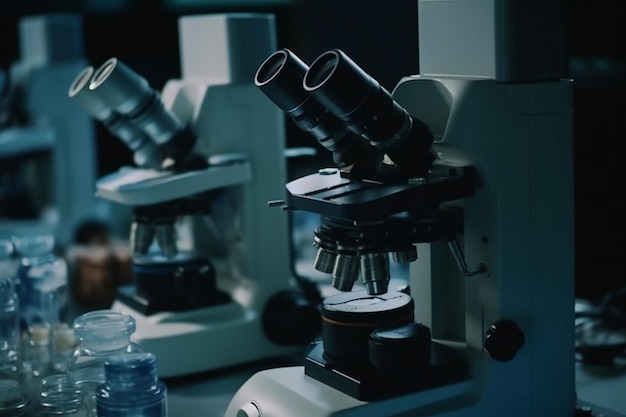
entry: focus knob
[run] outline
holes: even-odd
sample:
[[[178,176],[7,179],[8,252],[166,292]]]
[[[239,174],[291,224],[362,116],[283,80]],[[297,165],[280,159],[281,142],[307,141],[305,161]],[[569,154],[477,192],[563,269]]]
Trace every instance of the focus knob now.
[[[523,333],[514,321],[510,320],[501,320],[492,324],[487,331],[484,346],[492,358],[498,361],[504,362],[512,360],[521,347],[524,345],[525,337]]]
[[[263,312],[262,323],[265,334],[272,342],[281,345],[307,345],[321,333],[321,317],[317,305],[306,297],[300,291],[283,291],[274,295],[267,303]]]

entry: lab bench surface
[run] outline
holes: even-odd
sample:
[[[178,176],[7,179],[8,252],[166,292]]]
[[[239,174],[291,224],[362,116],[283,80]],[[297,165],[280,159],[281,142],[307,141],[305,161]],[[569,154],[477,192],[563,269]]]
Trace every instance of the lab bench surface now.
[[[242,384],[255,373],[264,369],[282,366],[295,366],[303,363],[300,355],[294,355],[293,357],[272,359],[224,370],[214,371],[190,377],[172,379],[166,381],[168,388],[168,405],[170,417],[185,417],[189,416],[204,417],[222,417],[231,399]],[[576,389],[579,400],[592,409],[594,417],[626,417],[626,368],[616,369],[593,368],[576,364]]]

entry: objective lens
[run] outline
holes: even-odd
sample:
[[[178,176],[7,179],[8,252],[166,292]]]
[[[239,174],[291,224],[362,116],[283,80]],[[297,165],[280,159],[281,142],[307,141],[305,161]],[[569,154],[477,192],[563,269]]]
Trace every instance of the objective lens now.
[[[167,258],[171,258],[175,256],[178,252],[176,241],[176,230],[174,224],[170,223],[165,223],[161,224],[155,224],[155,238],[163,256]]]
[[[351,131],[367,139],[370,143],[386,153],[396,165],[408,175],[424,175],[428,170],[434,158],[430,151],[433,139],[429,127],[411,115],[393,99],[390,93],[352,61],[345,53],[338,49],[333,49],[322,54],[313,62],[303,79],[304,90],[308,92],[327,109],[344,122]]]
[[[417,249],[414,245],[410,245],[404,249],[399,249],[392,252],[392,259],[397,263],[410,263],[416,261],[418,258]]]
[[[329,273],[329,274],[333,272],[336,260],[336,254],[326,249],[319,247],[317,251],[316,256],[314,262],[314,268],[319,271],[325,273]]]
[[[151,88],[146,80],[137,74],[116,58],[111,58],[96,70],[89,85],[89,89],[105,103],[119,113],[126,116],[161,148],[164,157],[169,158],[179,163],[189,156],[196,140],[195,136],[175,114],[165,108],[157,91]]]
[[[94,72],[94,68],[90,66],[80,72],[70,87],[68,92],[68,96],[76,101],[86,112],[99,121],[114,135],[123,141],[128,148],[134,152],[134,161],[138,166],[146,168],[156,168],[160,167],[163,159],[160,151],[157,145],[151,140],[149,136],[136,126],[126,117],[118,113],[88,87]]]
[[[272,54],[261,64],[256,73],[254,81],[256,86],[282,110],[291,117],[295,124],[302,130],[314,136],[320,145],[332,152],[334,161],[337,166],[342,167],[351,165],[358,161],[371,165],[372,160],[378,160],[383,159],[365,140],[349,131],[342,121],[327,110],[324,106],[314,99],[303,89],[302,82],[309,67],[289,49],[282,49]]]
[[[340,291],[351,291],[355,281],[358,279],[360,269],[359,256],[355,254],[347,253],[339,253],[336,257],[331,285],[336,289]]]
[[[371,295],[378,295],[386,293],[388,288],[388,284],[390,280],[389,261],[387,253],[375,253],[361,254],[360,260],[361,264],[362,280],[368,294]]]
[[[134,254],[141,255],[147,254],[150,247],[155,236],[155,227],[152,223],[148,223],[140,221],[134,221],[131,226],[130,237],[130,242],[131,248]]]

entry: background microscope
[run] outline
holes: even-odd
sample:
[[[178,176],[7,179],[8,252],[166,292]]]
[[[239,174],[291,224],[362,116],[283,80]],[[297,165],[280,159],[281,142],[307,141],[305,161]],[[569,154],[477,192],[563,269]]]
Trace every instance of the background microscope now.
[[[96,199],[93,192],[96,169],[94,150],[95,136],[93,124],[89,117],[65,95],[65,88],[85,64],[82,19],[78,14],[46,14],[24,17],[18,22],[20,59],[10,65],[6,73],[0,70],[0,228],[17,235],[30,234],[53,234],[59,244],[66,245],[71,242],[73,234],[80,223],[96,215]]]
[[[293,346],[306,345],[319,331],[319,316],[313,304],[304,298],[297,289],[290,267],[287,219],[275,210],[265,210],[268,201],[284,194],[285,173],[283,120],[280,112],[264,98],[252,82],[254,72],[261,60],[277,46],[273,14],[241,14],[183,16],[179,22],[182,79],[168,81],[160,95],[147,82],[114,57],[96,69],[89,67],[79,74],[70,88],[69,94],[128,145],[134,152],[136,167],[126,167],[99,180],[96,185],[99,197],[133,207],[134,219],[131,230],[134,284],[121,289],[112,308],[133,314],[137,322],[136,342],[159,358],[159,374],[164,377],[194,373],[293,351]]]
[[[383,155],[367,162],[375,167],[357,175],[342,165],[288,182],[286,207],[320,214],[322,220],[313,237],[318,249],[315,267],[333,275],[333,286],[343,292],[322,301],[322,340],[314,345],[303,366],[271,369],[254,374],[235,394],[225,416],[274,416],[444,415],[571,416],[575,414],[573,312],[573,191],[571,81],[561,79],[565,69],[555,48],[562,36],[562,11],[555,3],[541,7],[496,1],[455,2],[424,0],[419,2],[420,75],[404,77],[390,95],[339,49],[322,53],[308,68],[285,49],[269,56],[257,73],[257,85],[301,126],[304,118],[317,123],[316,108],[347,126],[326,148],[336,153],[342,138],[352,133]],[[389,252],[395,260],[410,262],[410,289],[399,290],[388,287]],[[523,16],[533,16],[537,39],[517,30],[527,24]],[[360,275],[364,291],[349,291]],[[327,136],[310,129],[318,140]]]

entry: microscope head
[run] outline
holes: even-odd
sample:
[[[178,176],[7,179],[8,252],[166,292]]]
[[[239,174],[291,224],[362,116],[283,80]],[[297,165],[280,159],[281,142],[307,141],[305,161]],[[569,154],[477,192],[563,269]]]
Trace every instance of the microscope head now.
[[[135,163],[144,168],[162,169],[172,166],[179,169],[187,164],[197,139],[194,133],[172,112],[165,108],[160,98],[160,94],[150,86],[146,80],[116,58],[111,58],[95,70],[91,65],[79,73],[69,88],[68,95],[93,117],[101,122],[133,151]]]
[[[255,77],[255,84],[303,130],[315,137],[322,146],[333,152],[337,167],[322,169],[317,173],[287,183],[288,207],[321,214],[321,223],[314,233],[314,245],[318,247],[314,267],[319,271],[332,274],[332,286],[341,291],[351,291],[360,274],[368,295],[382,295],[388,291],[390,255],[395,262],[408,263],[418,259],[414,243],[435,239],[444,232],[440,220],[431,218],[439,203],[467,193],[468,185],[464,179],[454,185],[447,178],[451,172],[433,174],[433,164],[436,158],[431,148],[433,136],[427,125],[411,115],[392,98],[391,94],[340,50],[334,49],[321,54],[309,67],[288,49],[282,49],[269,56],[260,66]],[[451,170],[456,180],[460,171]]]

